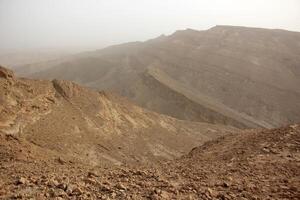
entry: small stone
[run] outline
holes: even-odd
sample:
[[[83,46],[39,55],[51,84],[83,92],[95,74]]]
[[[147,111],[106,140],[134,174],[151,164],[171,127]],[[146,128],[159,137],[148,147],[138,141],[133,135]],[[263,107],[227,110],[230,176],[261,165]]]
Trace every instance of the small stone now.
[[[67,189],[67,185],[65,183],[61,183],[57,185],[57,188],[59,188],[63,190],[66,190]]]
[[[67,186],[66,193],[69,195],[71,195],[73,191],[75,188],[75,186],[70,184]]]
[[[161,198],[157,195],[159,194],[155,194],[155,193],[151,195],[150,198],[152,200],[157,200]]]
[[[72,194],[76,195],[80,195],[84,193],[83,192],[79,187],[75,187],[73,191],[72,190]]]
[[[98,174],[96,172],[90,171],[88,173],[88,177],[98,177]]]
[[[66,195],[66,193],[62,190],[60,189],[55,192],[55,196],[60,197],[65,197]]]
[[[127,189],[123,184],[119,183],[116,187],[121,190],[126,190]]]
[[[290,190],[296,192],[297,191],[297,187],[296,186],[292,186],[291,188],[290,186]]]
[[[228,182],[229,181],[233,181],[233,178],[229,176],[230,177],[227,177]]]
[[[170,197],[168,192],[164,191],[162,191],[160,195],[163,199],[169,199]]]
[[[266,147],[265,146],[262,150],[267,153],[269,153],[271,151]]]
[[[109,186],[101,184],[103,185],[100,186],[100,190],[103,191],[111,191],[111,188]]]
[[[14,199],[22,199],[23,197],[23,195],[19,193],[17,194],[13,194],[11,197]]]
[[[230,199],[230,197],[228,195],[224,194],[220,193],[222,194],[218,194],[217,197],[218,199],[223,200]]]
[[[46,196],[51,197],[55,197],[55,192],[53,188],[51,188]]]
[[[55,179],[51,179],[47,184],[49,186],[53,187],[57,187],[59,185],[58,181],[54,180]]]
[[[55,103],[55,99],[52,97],[46,97],[47,100],[53,103]]]
[[[295,125],[290,125],[290,126],[292,129],[296,130],[298,126],[297,124],[293,124]]]
[[[161,194],[162,191],[160,189],[156,189],[155,188],[154,193],[159,194]]]
[[[86,178],[84,181],[87,183],[92,184],[96,184],[97,182],[97,181],[91,178]]]
[[[224,187],[227,188],[231,185],[229,183],[225,182],[221,185]]]
[[[207,188],[206,193],[205,191],[206,196],[210,197],[214,197],[216,193],[215,194],[215,190],[214,192],[211,188]]]
[[[57,157],[57,162],[63,165],[63,164],[67,163],[60,157],[58,159]]]
[[[111,195],[112,198],[116,198],[117,195],[114,191]]]
[[[101,198],[102,200],[106,200],[108,198],[106,197],[108,196],[105,195],[101,196]]]
[[[17,180],[17,184],[26,184],[27,183],[27,179],[23,177],[21,177]]]

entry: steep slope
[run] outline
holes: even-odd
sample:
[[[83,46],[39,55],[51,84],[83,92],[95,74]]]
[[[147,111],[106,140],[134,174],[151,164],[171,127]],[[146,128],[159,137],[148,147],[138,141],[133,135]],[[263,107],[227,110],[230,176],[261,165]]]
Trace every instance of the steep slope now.
[[[80,86],[71,82],[58,80],[48,81],[40,80],[18,79],[8,70],[0,67],[0,89],[1,93],[0,106],[0,133],[24,138],[37,146],[73,157],[94,165],[133,163],[169,159],[177,157],[188,151],[193,147],[213,138],[236,130],[235,128],[177,120],[173,118],[145,110],[132,104],[127,100],[114,94],[103,92],[97,92]]]
[[[40,72],[30,75],[34,77],[68,79],[95,88],[116,91],[132,99],[136,103],[149,109],[183,119],[189,119],[200,121],[220,122],[220,120],[207,117],[207,111],[203,116],[201,111],[198,111],[194,104],[211,111],[209,116],[217,116],[226,114],[224,122],[237,125],[235,121],[239,118],[239,123],[249,127],[275,127],[285,124],[296,122],[300,120],[300,67],[300,33],[280,30],[274,30],[240,27],[218,26],[206,31],[186,30],[176,32],[169,36],[164,36],[144,42],[137,42],[114,46],[101,50],[80,54]],[[179,96],[187,96],[187,93],[193,94],[198,100],[174,100],[184,107],[191,108],[194,112],[188,112],[182,113],[180,108],[173,109],[174,104],[166,105],[166,99],[169,99],[168,92],[164,95],[161,91],[166,89],[157,89],[153,91],[151,85],[138,86],[145,81],[145,75],[153,68],[158,69],[162,73],[168,75],[156,74],[163,79],[155,79],[162,83],[156,86],[169,87],[173,92],[175,87],[179,86],[185,90],[176,91]],[[152,98],[145,98],[151,95],[147,92],[152,91],[151,96],[158,96],[162,99],[151,104]],[[167,77],[175,81],[171,83],[162,78]],[[207,100],[213,104],[207,107]]]
[[[7,199],[28,199],[32,198],[45,199],[178,199],[202,199],[206,200],[221,199],[298,199],[300,192],[300,185],[299,181],[300,175],[299,167],[300,155],[300,129],[298,124],[278,129],[258,131],[258,130],[245,131],[238,134],[229,135],[207,143],[194,149],[187,155],[179,159],[161,164],[131,167],[105,168],[95,167],[72,160],[68,160],[68,156],[57,159],[60,154],[42,148],[20,138],[15,138],[10,135],[6,136],[0,134],[0,198]]]

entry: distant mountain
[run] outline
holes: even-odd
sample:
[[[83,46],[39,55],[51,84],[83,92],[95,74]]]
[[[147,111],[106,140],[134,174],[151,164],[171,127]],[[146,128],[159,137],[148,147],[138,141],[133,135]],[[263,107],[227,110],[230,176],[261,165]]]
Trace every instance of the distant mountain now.
[[[0,66],[0,135],[20,138],[30,143],[51,155],[56,154],[79,160],[92,165],[143,163],[175,158],[187,152],[192,148],[206,141],[237,130],[231,127],[178,120],[171,117],[145,110],[132,104],[126,99],[110,93],[94,91],[80,86],[69,81],[56,80],[50,81],[25,79],[15,77],[12,71]]]
[[[61,59],[74,53],[75,52],[65,50],[49,49],[38,49],[34,50],[29,50],[27,51],[23,50],[23,51],[19,50],[8,52],[3,50],[1,51],[0,49],[0,57],[1,65],[8,66],[14,68],[19,68],[19,70],[21,70],[20,66],[28,65],[32,64],[43,63],[47,61],[57,59]],[[29,72],[27,68],[26,72]]]
[[[300,121],[300,33],[281,30],[274,30],[254,28],[223,26],[217,26],[206,31],[198,31],[189,29],[176,32],[169,36],[163,36],[144,42],[136,42],[113,46],[100,50],[80,54],[71,58],[44,64],[45,70],[40,69],[40,65],[31,66],[31,72],[37,69],[42,71],[34,73],[22,73],[23,76],[52,79],[54,78],[71,80],[93,88],[115,91],[129,98],[139,105],[154,111],[169,115],[179,119],[226,124],[241,127],[264,127],[269,128]]]

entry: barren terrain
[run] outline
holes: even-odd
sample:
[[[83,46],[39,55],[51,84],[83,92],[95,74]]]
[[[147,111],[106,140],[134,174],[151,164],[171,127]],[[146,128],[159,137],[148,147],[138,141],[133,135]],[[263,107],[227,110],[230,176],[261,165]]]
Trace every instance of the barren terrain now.
[[[178,120],[174,118],[149,111],[132,104],[126,99],[115,94],[95,91],[78,85],[69,81],[55,80],[51,81],[20,79],[14,76],[13,72],[0,67],[1,106],[0,130],[3,134],[7,134],[24,138],[35,145],[72,156],[94,165],[132,163],[136,163],[175,158],[187,152],[192,148],[208,140],[233,132],[238,129],[233,127]]]
[[[189,29],[143,42],[136,42],[118,45],[91,52],[87,52],[51,61],[19,67],[16,73],[0,65],[0,199],[147,199],[158,199],[251,200],[300,199],[300,67],[300,33],[278,30],[223,26],[217,26],[204,32]]]
[[[109,167],[92,166],[86,163],[78,162],[57,152],[47,150],[20,138],[9,135],[0,134],[0,181],[0,198],[5,199],[135,199],[259,199],[299,199],[300,193],[300,144],[300,130],[299,125],[292,125],[281,129],[258,131],[247,131],[223,137],[193,149],[189,154],[176,160],[148,165]]]
[[[97,89],[114,91],[129,98],[135,103],[147,109],[181,119],[196,121],[227,124],[242,128],[249,127],[253,128],[258,127],[270,128],[298,122],[300,118],[300,92],[299,88],[300,82],[299,58],[300,52],[300,33],[281,30],[275,30],[254,28],[223,26],[217,26],[205,31],[200,31],[188,29],[176,32],[169,36],[163,36],[143,42],[135,42],[113,46],[96,51],[79,54],[68,59],[64,59],[31,66],[28,70],[24,66],[22,75],[38,78],[52,79],[54,78],[70,80]]]

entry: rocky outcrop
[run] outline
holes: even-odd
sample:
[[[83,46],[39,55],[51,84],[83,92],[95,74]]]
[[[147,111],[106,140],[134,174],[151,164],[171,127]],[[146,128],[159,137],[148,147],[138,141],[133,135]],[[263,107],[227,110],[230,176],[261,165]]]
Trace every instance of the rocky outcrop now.
[[[57,93],[66,98],[72,98],[72,97],[77,95],[78,93],[78,91],[76,89],[78,86],[74,83],[70,81],[58,80],[56,79],[52,81],[53,86],[57,92]]]
[[[13,71],[10,70],[4,67],[0,66],[0,78],[10,79],[14,79],[14,75]]]

